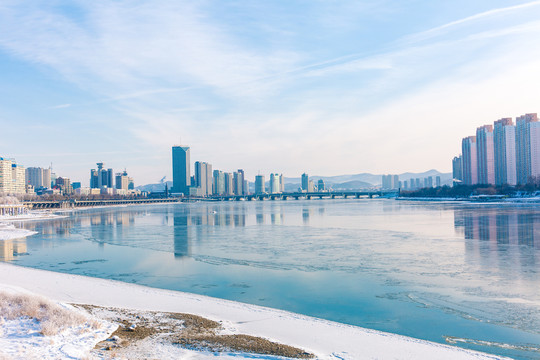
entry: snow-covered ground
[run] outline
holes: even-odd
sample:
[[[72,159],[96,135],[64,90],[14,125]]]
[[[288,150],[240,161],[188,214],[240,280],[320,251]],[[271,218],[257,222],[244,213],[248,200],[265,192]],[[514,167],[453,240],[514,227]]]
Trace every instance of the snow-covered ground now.
[[[0,358],[15,359],[80,359],[86,357],[98,342],[107,338],[118,326],[110,322],[101,320],[91,316],[67,304],[59,304],[21,289],[5,289],[0,289]]]
[[[500,357],[396,335],[328,321],[283,311],[187,293],[157,289],[114,281],[51,272],[21,267],[5,263],[0,263],[0,290],[21,291],[31,291],[64,303],[83,304],[131,309],[195,314],[222,323],[225,333],[239,333],[262,337],[280,343],[294,346],[315,354],[317,359],[449,359],[499,359]],[[179,348],[178,346],[149,343],[145,345],[142,341],[141,350],[145,346],[154,351],[153,358],[220,359],[234,358],[279,359],[273,356],[246,354],[224,354],[220,355]],[[31,337],[33,330],[32,324],[16,323],[3,331],[8,334],[12,329],[29,329],[30,333],[23,334],[21,340]],[[50,341],[58,348],[70,349],[69,339],[56,338]],[[18,338],[11,338],[12,345],[17,343]],[[73,351],[72,358],[78,358],[77,353]],[[0,334],[0,339],[5,342],[5,336]],[[137,353],[129,358],[138,358]],[[44,359],[55,357],[39,356]],[[0,350],[5,348],[3,342]]]
[[[16,228],[14,225],[0,222],[0,241],[7,240],[9,240],[21,238],[29,236],[36,234],[36,233],[37,232],[24,229]]]
[[[12,222],[25,221],[35,220],[54,219],[67,217],[62,215],[57,215],[50,211],[46,210],[32,210],[25,214],[18,215],[14,216],[6,215],[0,216],[0,221],[7,221]]]

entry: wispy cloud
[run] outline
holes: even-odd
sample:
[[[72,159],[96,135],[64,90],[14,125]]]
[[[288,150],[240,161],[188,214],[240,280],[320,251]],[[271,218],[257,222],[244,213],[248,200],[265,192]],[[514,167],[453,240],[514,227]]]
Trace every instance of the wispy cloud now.
[[[71,107],[71,104],[60,104],[62,105],[58,105],[50,107],[50,109],[60,109],[67,108]]]
[[[405,37],[408,42],[416,42],[425,40],[436,36],[440,36],[443,32],[449,31],[459,26],[468,25],[472,23],[476,23],[481,20],[489,19],[503,15],[508,15],[509,13],[521,11],[534,7],[540,7],[540,1],[533,1],[525,3],[506,7],[493,9],[460,19],[447,23],[419,33]],[[503,21],[500,25],[504,25]]]
[[[129,154],[115,153],[119,147],[155,154],[168,154],[171,145],[180,141],[193,145],[193,156],[227,169],[243,166],[249,171],[281,171],[294,175],[300,163],[308,171],[323,174],[357,171],[404,171],[438,167],[453,155],[453,142],[479,124],[493,121],[492,117],[512,116],[522,112],[535,111],[533,97],[540,75],[535,63],[540,56],[540,1],[484,11],[455,20],[453,16],[444,16],[446,23],[423,31],[416,25],[401,29],[402,14],[396,11],[397,2],[387,1],[382,8],[375,1],[351,2],[334,9],[334,2],[313,2],[318,8],[305,8],[295,3],[284,5],[269,4],[155,1],[150,4],[122,0],[115,2],[88,2],[80,0],[69,3],[70,9],[60,9],[62,2],[34,4],[11,0],[4,0],[0,6],[0,48],[14,57],[58,72],[66,84],[75,84],[83,95],[75,98],[57,97],[52,104],[66,102],[50,109],[71,108],[62,131],[82,131],[93,136],[86,143],[89,148],[72,152],[96,158],[95,147],[103,149],[103,155],[130,162]],[[355,18],[363,12],[389,17],[369,28]],[[374,46],[379,32],[384,32],[389,23],[395,29]],[[169,159],[165,156],[155,164],[169,170]],[[59,146],[46,152],[51,156],[63,154],[64,149]],[[53,112],[57,119],[68,111]],[[223,14],[229,5],[236,11]],[[72,110],[78,106],[86,108],[78,113]],[[334,47],[334,37],[343,42]],[[419,19],[430,16],[420,12]]]

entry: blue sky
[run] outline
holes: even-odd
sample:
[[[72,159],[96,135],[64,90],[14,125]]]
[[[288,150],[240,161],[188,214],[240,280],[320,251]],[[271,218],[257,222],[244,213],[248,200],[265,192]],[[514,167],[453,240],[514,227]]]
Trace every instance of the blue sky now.
[[[52,162],[56,173],[88,184],[89,171],[100,160],[117,171],[126,168],[138,184],[157,182],[163,175],[171,179],[171,145],[190,145],[192,160],[204,160],[225,171],[244,168],[250,180],[258,173],[280,172],[287,176],[365,173],[394,173],[429,170],[450,171],[451,158],[460,151],[460,138],[474,134],[476,127],[503,118],[540,110],[540,1],[412,1],[179,1],[33,1],[3,0],[0,4],[0,156],[13,157],[24,166],[47,166]]]

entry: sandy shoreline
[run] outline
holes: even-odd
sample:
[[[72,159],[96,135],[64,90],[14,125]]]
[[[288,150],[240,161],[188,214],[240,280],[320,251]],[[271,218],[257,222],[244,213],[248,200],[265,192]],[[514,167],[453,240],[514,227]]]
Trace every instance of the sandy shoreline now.
[[[36,293],[64,303],[85,304],[96,306],[132,309],[143,311],[159,311],[175,313],[189,313],[219,322],[227,333],[236,334],[240,333],[260,337],[283,344],[300,348],[315,354],[317,359],[453,359],[500,359],[501,357],[467,350],[459,348],[333,322],[279,310],[187,293],[159,289],[113,281],[27,268],[0,262],[0,289],[22,289]]]

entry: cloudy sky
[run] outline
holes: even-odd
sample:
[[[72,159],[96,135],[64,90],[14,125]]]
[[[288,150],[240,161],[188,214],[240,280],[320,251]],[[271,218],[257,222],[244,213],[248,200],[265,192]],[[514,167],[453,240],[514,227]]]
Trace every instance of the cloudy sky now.
[[[459,154],[461,137],[474,134],[476,127],[503,118],[540,110],[540,1],[486,0],[356,0],[252,1],[244,0],[160,1],[37,1],[1,0],[0,5],[0,156],[12,157],[25,166],[52,166],[57,174],[88,184],[89,171],[99,160],[116,170],[126,168],[138,184],[156,182],[165,175],[171,180],[171,145],[190,145],[192,161],[204,160],[225,171],[244,168],[250,180],[258,173],[280,172],[287,176],[352,174],[361,172],[395,173],[433,169],[450,172],[452,156]]]

